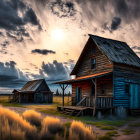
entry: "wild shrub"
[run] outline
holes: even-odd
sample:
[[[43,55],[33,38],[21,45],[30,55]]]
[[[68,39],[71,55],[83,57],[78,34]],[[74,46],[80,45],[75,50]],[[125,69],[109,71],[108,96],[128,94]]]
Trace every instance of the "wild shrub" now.
[[[7,140],[9,139],[7,138],[12,139],[13,136],[13,139],[18,139],[18,136],[20,140],[28,138],[27,139],[33,138],[38,136],[36,136],[37,134],[37,129],[28,122],[22,118],[19,114],[13,111],[11,111],[8,109],[7,109],[0,107],[0,134],[1,134],[0,136],[2,140],[8,139]],[[14,138],[15,137],[17,138]]]
[[[41,125],[41,114],[33,110],[25,110],[27,111],[23,112],[23,114],[22,114],[24,118],[25,119],[33,125],[37,126],[38,127],[42,126]]]
[[[58,138],[57,134],[62,133],[63,133],[64,128],[59,119],[57,118],[47,117],[43,119],[42,123],[41,138],[42,139],[55,139],[56,135]]]
[[[91,140],[95,140],[96,138],[96,137],[93,133],[91,128],[90,127],[86,127],[82,122],[74,121],[73,121],[70,128],[69,133],[69,140],[88,140],[86,139]]]

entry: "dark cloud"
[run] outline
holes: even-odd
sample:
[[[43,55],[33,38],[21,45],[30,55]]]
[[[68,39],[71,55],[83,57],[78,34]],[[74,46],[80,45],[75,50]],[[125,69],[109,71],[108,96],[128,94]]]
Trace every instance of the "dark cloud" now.
[[[31,7],[29,10],[28,8],[28,12],[27,10],[24,20],[27,22],[29,22],[33,24],[34,25],[38,25],[40,30],[42,29],[40,24],[35,13],[32,9]]]
[[[85,24],[82,24],[86,27],[90,26],[91,27],[97,26],[96,25],[97,22],[98,26],[99,24],[98,29],[100,29],[99,26],[104,26],[102,28],[111,32],[115,30],[112,29],[118,29],[119,26],[122,20],[123,24],[134,24],[140,21],[140,0],[101,0],[76,0],[75,3],[76,3],[75,5],[79,6],[81,10],[80,14],[81,16],[81,21]],[[113,21],[112,19],[114,16],[117,17],[119,17],[119,19]],[[104,31],[105,30],[99,32],[105,33],[104,32]],[[109,23],[112,22],[112,25]],[[139,30],[135,31],[138,32],[139,32]],[[139,26],[140,29],[140,25],[136,25]],[[109,10],[110,9],[112,10]],[[122,27],[123,29],[123,26]]]
[[[4,62],[6,63],[0,62],[0,87],[9,87],[14,88],[23,86],[23,82],[24,84],[28,79],[29,78],[25,75],[24,75],[22,71],[17,68],[16,67],[16,63],[15,61],[12,61],[8,62]]]
[[[68,79],[69,78],[69,74],[67,70],[67,67],[62,64],[64,63],[58,62],[56,61],[58,60],[54,60],[53,63],[44,64],[46,63],[42,62],[42,69],[45,74],[47,74],[47,79],[50,80],[56,81],[57,80],[61,80]]]
[[[140,50],[140,47],[138,46],[132,46],[134,47],[130,47],[135,50]]]
[[[37,54],[47,55],[50,54],[55,54],[56,52],[52,50],[42,49],[35,49],[31,51],[32,53]]]
[[[9,41],[4,41],[4,42],[0,44],[0,53],[5,54],[7,54],[7,46],[9,45]]]
[[[4,36],[2,32],[0,32],[0,36]]]
[[[63,63],[67,65],[75,64],[75,61],[71,59],[70,59],[66,62]]]
[[[121,23],[121,18],[117,17],[115,17],[112,19],[111,28],[112,31],[118,29],[118,28]]]
[[[56,15],[61,18],[68,17],[72,17],[76,14],[76,10],[74,6],[74,3],[73,3],[69,1],[70,2],[65,2],[61,0],[56,0],[56,1],[51,3],[51,9],[52,13]]]
[[[4,48],[8,47],[6,46],[9,45],[9,41],[5,41],[1,44],[0,45]]]
[[[133,22],[134,19],[140,18],[140,8],[139,4],[140,6],[140,1],[138,0],[132,0],[134,1],[128,0],[115,0],[114,2],[113,0],[113,4],[115,7],[115,12],[127,22],[129,22],[127,23]]]
[[[31,7],[21,0],[9,0],[11,1],[5,0],[1,0],[0,3],[0,28],[5,29],[7,32],[7,36],[11,38],[17,40],[15,41],[22,42],[24,40],[23,37],[24,36],[28,37],[30,36],[26,28],[25,29],[25,25],[29,23],[35,26],[38,26],[39,29],[41,29],[41,26],[37,17],[35,13]],[[19,16],[19,12],[20,12],[22,16]],[[21,39],[18,39],[19,38]]]
[[[16,62],[14,61],[8,61],[10,62],[6,62],[5,65],[12,68],[12,67],[15,68]]]
[[[17,42],[21,42],[24,41],[23,36],[11,33],[12,32],[7,32],[7,34],[6,32],[7,36],[13,39]]]
[[[134,46],[130,48],[133,49],[136,53],[136,54],[140,55],[140,47],[138,46]]]

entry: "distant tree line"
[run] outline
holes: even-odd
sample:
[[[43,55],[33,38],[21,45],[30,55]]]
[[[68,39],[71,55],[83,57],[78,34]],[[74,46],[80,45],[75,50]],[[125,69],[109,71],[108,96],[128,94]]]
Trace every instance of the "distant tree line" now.
[[[62,94],[63,93],[59,92],[58,88],[54,94],[56,96],[62,96]],[[71,96],[71,92],[70,91],[67,93],[65,93],[65,96]]]

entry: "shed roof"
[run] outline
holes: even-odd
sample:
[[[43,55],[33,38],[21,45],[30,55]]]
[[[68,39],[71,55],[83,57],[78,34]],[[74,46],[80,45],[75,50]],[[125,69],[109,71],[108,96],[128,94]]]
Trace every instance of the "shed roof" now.
[[[45,79],[37,79],[39,80],[35,80],[29,81],[25,84],[21,90],[21,92],[28,91],[36,91],[37,89],[41,84],[44,80]]]
[[[65,81],[56,82],[53,84],[71,84],[75,82],[83,81],[95,78],[100,77],[111,74],[113,72],[111,71],[107,71],[109,72],[104,72],[90,75],[78,77],[78,78],[73,79]]]

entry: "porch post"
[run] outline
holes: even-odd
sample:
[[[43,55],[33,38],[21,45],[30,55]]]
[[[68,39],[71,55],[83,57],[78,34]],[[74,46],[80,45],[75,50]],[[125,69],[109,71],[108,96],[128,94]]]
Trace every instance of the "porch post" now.
[[[64,105],[64,89],[65,91],[64,87],[64,83],[62,88],[63,92],[63,107]]]
[[[62,92],[63,96],[62,101],[64,107],[64,95],[65,89],[66,89],[68,85],[64,86],[64,83],[62,86],[60,83],[60,86],[62,90]]]
[[[96,103],[97,91],[97,80],[96,77],[94,81],[92,78],[92,81],[95,86],[95,98],[93,98],[94,105],[93,112],[93,116],[95,116],[96,107]]]

